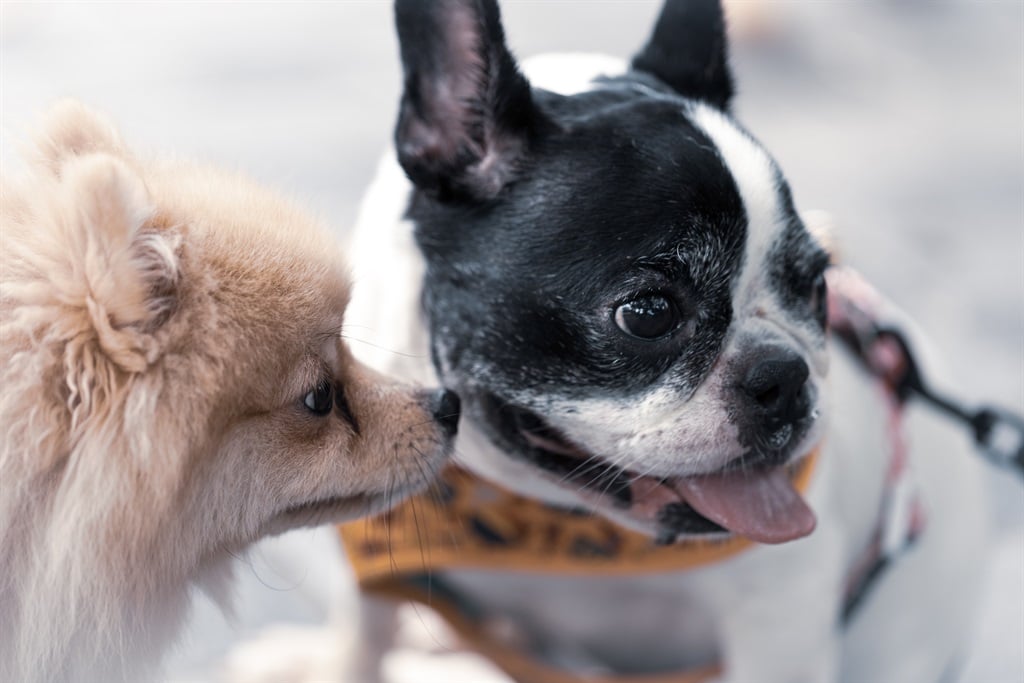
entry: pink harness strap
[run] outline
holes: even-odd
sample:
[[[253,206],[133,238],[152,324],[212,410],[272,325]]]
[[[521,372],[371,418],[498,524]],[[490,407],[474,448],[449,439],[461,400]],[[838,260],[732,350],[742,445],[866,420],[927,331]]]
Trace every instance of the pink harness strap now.
[[[884,314],[885,302],[881,295],[853,270],[835,266],[829,272],[829,324],[832,331],[848,344],[861,359],[871,374],[879,379],[879,387],[889,409],[889,425],[890,459],[876,525],[870,541],[855,561],[847,578],[847,592],[842,615],[843,623],[849,621],[872,587],[891,563],[910,547],[924,530],[927,519],[912,474],[908,446],[903,428],[903,409],[908,394],[904,386],[905,379],[913,367],[913,361],[904,346],[891,336],[878,334]]]

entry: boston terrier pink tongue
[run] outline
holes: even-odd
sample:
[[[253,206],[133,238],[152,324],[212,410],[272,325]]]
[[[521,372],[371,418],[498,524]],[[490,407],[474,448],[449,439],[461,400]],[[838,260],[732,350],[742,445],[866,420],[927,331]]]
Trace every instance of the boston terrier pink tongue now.
[[[761,543],[780,543],[806,536],[812,532],[816,523],[815,515],[796,490],[787,471],[782,466],[756,471],[737,470],[700,476],[674,479],[670,483],[684,501],[705,517],[734,533]]]
[[[631,482],[632,504],[626,513],[635,519],[648,522],[656,520],[665,507],[683,502],[704,517],[730,532],[757,542],[775,544],[797,539],[810,534],[816,525],[815,515],[795,488],[789,472],[783,466],[753,470],[734,470],[698,476],[673,478],[661,480],[650,477],[640,477]]]

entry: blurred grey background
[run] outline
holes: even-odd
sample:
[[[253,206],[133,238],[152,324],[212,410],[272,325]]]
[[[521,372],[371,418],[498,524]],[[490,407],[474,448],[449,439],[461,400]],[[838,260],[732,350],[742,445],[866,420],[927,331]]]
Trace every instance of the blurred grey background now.
[[[799,208],[827,211],[835,221],[844,257],[917,318],[949,363],[955,391],[970,399],[992,400],[1024,412],[1024,1],[733,0],[730,7],[738,117],[776,157],[790,179]],[[238,169],[301,199],[343,235],[354,221],[358,201],[391,134],[400,83],[390,4],[382,1],[260,2],[2,2],[0,6],[0,159],[6,172],[17,167],[17,146],[36,116],[58,97],[71,95],[109,113],[136,149],[192,157]],[[329,598],[345,601],[345,578],[328,530],[286,536],[260,545],[239,569],[237,618],[231,627],[208,602],[199,602],[190,635],[170,663],[172,680],[208,681],[230,645],[274,621],[315,622],[327,616]],[[509,42],[520,58],[546,51],[593,51],[628,57],[643,42],[661,3],[647,0],[504,0],[503,9]],[[963,681],[1020,683],[1024,678],[1024,491],[1008,476],[993,476],[993,502],[1001,534],[979,638]]]

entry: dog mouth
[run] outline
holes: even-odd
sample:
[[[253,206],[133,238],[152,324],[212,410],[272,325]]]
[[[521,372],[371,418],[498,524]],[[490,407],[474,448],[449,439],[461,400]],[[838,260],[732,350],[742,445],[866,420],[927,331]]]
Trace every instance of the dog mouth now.
[[[296,518],[320,516],[327,517],[365,514],[363,510],[372,510],[375,501],[384,498],[383,494],[369,493],[363,493],[350,496],[338,496],[309,501],[288,507],[279,514],[283,516]]]
[[[681,536],[716,534],[736,534],[757,542],[775,544],[794,540],[812,533],[816,522],[814,514],[795,488],[794,481],[804,463],[803,459],[750,463],[748,459],[740,458],[717,471],[689,476],[662,477],[634,472],[617,466],[577,445],[534,413],[504,403],[498,412],[500,433],[514,446],[513,453],[536,466],[563,488],[568,488],[593,506],[612,506],[642,528],[654,529],[657,542],[671,543]]]

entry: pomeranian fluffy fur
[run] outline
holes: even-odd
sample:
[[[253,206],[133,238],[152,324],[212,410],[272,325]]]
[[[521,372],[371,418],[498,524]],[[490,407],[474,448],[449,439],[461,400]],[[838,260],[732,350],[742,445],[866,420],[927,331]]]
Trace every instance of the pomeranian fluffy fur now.
[[[110,123],[77,103],[63,102],[51,112],[19,178],[3,178],[0,221],[0,681],[136,681],[150,676],[187,615],[189,590],[196,586],[223,602],[230,557],[264,535],[379,511],[424,484],[440,466],[450,446],[453,419],[438,414],[439,396],[389,381],[353,361],[341,337],[342,318],[350,293],[345,267],[328,232],[290,204],[242,178],[179,162],[144,161],[130,153]]]

